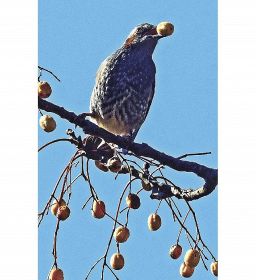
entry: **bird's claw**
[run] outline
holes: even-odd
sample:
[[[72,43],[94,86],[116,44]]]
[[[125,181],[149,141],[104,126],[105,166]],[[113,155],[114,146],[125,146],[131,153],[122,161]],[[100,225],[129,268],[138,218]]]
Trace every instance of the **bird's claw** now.
[[[82,113],[78,115],[77,116],[74,120],[74,122],[80,122],[85,120],[86,118],[87,117],[93,115],[90,113],[84,113],[86,112]],[[76,124],[78,123],[75,123],[75,127],[76,129],[78,125]]]
[[[123,148],[117,147],[116,150],[117,153],[120,153],[124,155],[128,155],[129,151],[128,150]]]

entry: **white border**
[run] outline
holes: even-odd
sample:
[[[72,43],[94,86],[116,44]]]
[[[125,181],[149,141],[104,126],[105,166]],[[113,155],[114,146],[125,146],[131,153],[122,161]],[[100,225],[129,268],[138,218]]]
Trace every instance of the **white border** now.
[[[256,108],[255,98],[256,94],[256,30],[255,1],[226,1],[219,1],[219,140],[219,191],[219,254],[221,279],[252,279],[255,265],[256,234],[255,217],[256,182],[255,178],[256,170],[255,160],[256,152],[256,118],[255,114]]]
[[[1,103],[0,117],[1,123],[0,127],[1,135],[0,154],[1,158],[0,185],[1,202],[0,207],[0,254],[1,258],[0,271],[0,279],[17,279],[36,280],[37,276],[37,96],[35,95],[37,83],[37,1],[11,1],[1,1],[0,8],[0,32],[1,36],[0,49],[0,89]]]
[[[255,215],[255,201],[256,187],[254,175],[256,170],[255,161],[256,140],[255,133],[256,121],[255,110],[256,80],[255,76],[256,72],[256,26],[254,0],[234,1],[219,1],[219,140],[219,166],[220,170],[219,193],[219,252],[221,279],[252,279],[255,263],[253,254],[256,248]],[[1,2],[0,13],[1,53],[0,82],[1,106],[0,114],[1,124],[1,143],[0,147],[1,161],[1,200],[0,207],[1,219],[0,242],[1,258],[0,279],[12,279],[16,278],[30,280],[37,279],[37,227],[36,223],[37,201],[37,156],[36,152],[37,140],[37,122],[35,88],[37,57],[37,1],[7,1]]]

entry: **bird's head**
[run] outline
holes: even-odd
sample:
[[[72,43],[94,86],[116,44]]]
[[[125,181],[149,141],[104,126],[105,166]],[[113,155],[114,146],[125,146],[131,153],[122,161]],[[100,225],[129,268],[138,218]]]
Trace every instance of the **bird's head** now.
[[[124,48],[133,48],[135,49],[140,48],[154,51],[154,49],[159,39],[160,39],[167,36],[166,35],[162,35],[157,32],[157,26],[151,24],[145,23],[144,23],[135,27],[130,33],[123,45]],[[171,24],[172,31],[173,33],[174,28]]]

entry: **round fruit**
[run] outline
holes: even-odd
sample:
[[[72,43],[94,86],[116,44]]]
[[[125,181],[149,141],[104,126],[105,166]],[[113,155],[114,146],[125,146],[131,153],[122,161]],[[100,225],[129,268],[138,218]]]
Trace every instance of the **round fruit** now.
[[[157,25],[157,32],[159,35],[166,36],[170,36],[174,31],[174,26],[169,22],[162,22]]]
[[[149,230],[154,231],[158,230],[161,226],[161,219],[159,215],[155,213],[151,214],[148,218],[148,226]]]
[[[49,276],[49,280],[64,280],[64,275],[62,270],[57,268],[58,269],[54,268],[53,268],[50,273]]]
[[[108,169],[107,165],[98,160],[95,160],[95,164],[97,168],[98,168],[104,172],[107,172],[108,170]]]
[[[38,96],[41,98],[47,98],[51,95],[52,91],[51,87],[48,82],[44,81],[40,81],[39,83],[38,81]]]
[[[114,236],[115,240],[119,243],[123,243],[123,242],[127,241],[128,237],[129,239],[130,234],[129,229],[126,227],[120,226],[116,228],[114,232]]]
[[[137,209],[140,207],[140,199],[138,195],[136,194],[130,193],[126,198],[126,203],[128,207],[128,208]]]
[[[51,207],[51,213],[56,216],[58,208],[61,206],[67,205],[66,204],[66,203],[62,198],[58,203],[56,199],[55,201]]]
[[[211,271],[213,275],[218,276],[218,261],[214,262],[213,262],[210,267]]]
[[[54,131],[56,127],[56,123],[54,119],[49,115],[44,115],[40,117],[39,123],[41,128],[46,132],[50,132]]]
[[[92,215],[96,218],[100,219],[104,217],[105,215],[105,205],[103,201],[99,200],[94,200],[92,210]]]
[[[66,205],[62,205],[64,206],[60,206],[57,211],[56,217],[60,220],[64,221],[65,220],[70,216],[70,210],[68,206]]]
[[[184,278],[188,278],[191,277],[194,271],[194,267],[191,267],[187,265],[184,263],[182,263],[180,267],[180,272],[181,276],[186,277]]]
[[[184,257],[184,260],[185,264],[191,267],[196,267],[198,264],[200,260],[200,253],[195,249],[189,249],[186,253]]]
[[[119,253],[116,253],[112,255],[110,260],[110,264],[113,269],[118,270],[122,269],[124,266],[124,260],[123,256]]]
[[[152,187],[149,181],[146,181],[142,180],[142,188],[146,191],[151,191],[152,189]]]
[[[182,253],[182,247],[178,244],[174,244],[176,245],[171,246],[169,253],[170,257],[174,259],[176,259],[180,257]]]
[[[119,158],[117,157],[113,157],[109,159],[107,163],[107,166],[109,170],[116,173],[120,171],[122,164]]]

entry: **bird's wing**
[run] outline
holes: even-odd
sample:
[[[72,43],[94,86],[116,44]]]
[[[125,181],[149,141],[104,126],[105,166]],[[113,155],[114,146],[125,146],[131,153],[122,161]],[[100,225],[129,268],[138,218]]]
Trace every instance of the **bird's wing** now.
[[[134,131],[137,132],[147,116],[154,95],[155,87],[155,66],[153,62],[149,64],[147,68],[143,67],[137,67],[133,65],[127,65],[127,63],[116,63],[117,60],[110,56],[103,61],[97,73],[95,86],[91,100],[91,107],[92,111],[96,111],[102,118],[116,114],[126,123],[134,124]]]
[[[145,120],[148,114],[150,107],[151,106],[155,91],[155,80],[153,80],[151,86],[145,91],[144,96],[145,111],[143,113],[143,117],[139,123],[138,124],[132,135],[133,140],[134,140],[141,126]]]
[[[145,116],[144,121],[147,116],[152,102],[154,96],[155,90],[155,80],[153,80],[153,82],[151,86],[151,94],[149,95],[148,102],[148,106]]]

